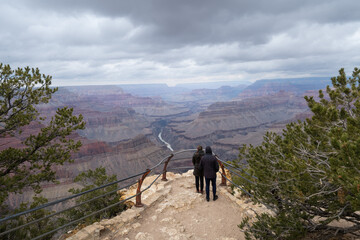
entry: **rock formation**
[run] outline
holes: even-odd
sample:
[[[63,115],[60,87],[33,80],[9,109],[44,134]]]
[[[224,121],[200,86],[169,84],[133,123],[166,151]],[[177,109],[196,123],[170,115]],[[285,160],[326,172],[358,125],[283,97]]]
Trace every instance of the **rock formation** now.
[[[118,179],[121,179],[140,172],[153,166],[170,153],[168,149],[164,146],[159,146],[155,144],[142,134],[130,140],[119,142],[115,144],[109,144],[105,142],[94,141],[90,141],[78,136],[73,139],[82,139],[83,145],[78,153],[74,154],[74,163],[66,163],[63,165],[53,167],[56,172],[56,177],[60,184],[46,183],[42,185],[43,189],[42,195],[51,201],[57,199],[70,195],[68,191],[71,187],[80,188],[80,184],[73,183],[73,179],[81,172],[100,167],[105,167],[108,175],[116,174]],[[11,195],[9,203],[10,207],[16,207],[23,201],[29,201],[34,194],[32,191],[25,191],[21,194]]]
[[[282,91],[275,94],[261,97],[248,98],[243,100],[224,102],[218,102],[210,105],[205,111],[201,112],[191,120],[185,119],[182,121],[170,121],[163,133],[164,138],[173,146],[180,148],[192,148],[198,145],[211,145],[218,154],[231,159],[237,156],[237,148],[243,144],[257,144],[261,142],[263,136],[267,130],[271,130],[272,126],[276,123],[278,129],[280,122],[283,126],[291,120],[296,120],[301,114],[305,114],[308,109],[305,101],[302,96],[298,96],[292,93]]]
[[[312,77],[310,78],[299,78],[279,79],[263,80],[259,80],[254,83],[246,88],[238,95],[237,99],[242,99],[255,97],[260,96],[272,95],[280,91],[290,92],[296,95],[302,96],[305,92],[309,90],[313,90],[324,89],[327,85],[331,85],[330,78],[324,77]]]
[[[204,195],[195,192],[194,180],[192,170],[182,174],[167,173],[169,181],[165,182],[161,181],[157,181],[154,185],[142,194],[142,202],[145,206],[140,208],[133,207],[123,212],[116,217],[109,219],[105,219],[82,229],[71,236],[68,236],[67,240],[80,240],[105,239],[103,240],[132,239],[138,240],[145,239],[149,240],[202,239],[213,240],[217,239],[226,240],[238,240],[245,239],[243,234],[237,226],[243,217],[248,216],[251,218],[255,216],[255,212],[260,213],[267,210],[263,205],[253,205],[248,198],[242,197],[238,192],[234,196],[230,187],[224,187],[218,186],[219,200],[206,202]],[[144,188],[154,180],[155,176],[152,176],[145,179]],[[129,190],[128,195],[133,195],[135,191],[134,187]],[[221,177],[218,175],[218,185],[219,185]]]
[[[216,89],[199,89],[186,93],[182,90],[178,92],[171,92],[169,87],[160,89],[164,94],[171,93],[171,100],[178,100],[170,103],[164,101],[161,97],[137,96],[126,92],[118,86],[101,86],[61,87],[48,104],[39,106],[41,114],[48,117],[53,115],[58,107],[67,106],[73,107],[75,114],[82,114],[87,123],[86,129],[71,136],[84,142],[79,153],[74,154],[74,163],[56,167],[59,185],[45,184],[44,195],[51,200],[66,195],[68,189],[75,186],[71,181],[78,173],[101,166],[105,166],[109,174],[115,174],[120,178],[142,171],[169,154],[169,150],[158,139],[158,134],[162,129],[162,138],[171,144],[175,150],[193,148],[200,144],[204,146],[211,145],[216,153],[227,161],[237,157],[238,153],[238,147],[244,144],[256,144],[260,143],[265,132],[269,130],[280,131],[288,122],[308,116],[307,107],[302,95],[282,91],[274,93],[277,88],[265,81],[266,85],[262,83],[247,88],[247,93],[251,95],[264,94],[272,94],[263,96],[227,101],[228,96],[236,96],[243,86],[235,87],[224,87]],[[9,137],[1,147],[21,147],[22,139]],[[21,200],[28,200],[29,196],[25,193],[21,196],[11,196],[13,206],[17,205]],[[40,130],[41,125],[34,124],[24,129],[24,133],[29,134]],[[256,89],[267,89],[256,94]],[[301,87],[302,91],[311,87]],[[179,161],[176,166],[184,166]],[[306,92],[308,94],[317,95],[313,92]]]

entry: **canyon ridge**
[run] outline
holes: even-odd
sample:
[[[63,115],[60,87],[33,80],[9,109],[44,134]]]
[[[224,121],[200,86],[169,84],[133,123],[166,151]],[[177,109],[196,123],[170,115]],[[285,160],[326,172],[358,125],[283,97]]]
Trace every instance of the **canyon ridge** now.
[[[311,79],[296,79],[261,80],[249,85],[240,85],[222,86],[221,84],[185,85],[170,87],[164,84],[101,86],[60,87],[48,104],[38,106],[41,116],[51,117],[59,107],[68,106],[73,108],[75,114],[82,114],[86,122],[86,129],[73,134],[72,138],[83,141],[80,151],[73,155],[74,162],[55,167],[59,184],[43,184],[43,193],[50,201],[70,194],[67,189],[82,187],[72,180],[81,172],[99,167],[105,167],[108,174],[116,174],[118,179],[137,173],[151,167],[173,151],[184,149],[194,149],[197,145],[210,146],[221,159],[228,161],[237,158],[239,148],[244,144],[258,145],[266,131],[281,132],[288,122],[302,120],[310,116],[304,95],[317,97],[318,90],[326,87],[331,82],[326,78],[319,78]],[[10,195],[10,206],[15,207],[23,201],[30,200],[33,193],[27,192],[21,195]],[[9,137],[3,147],[21,147],[21,139]],[[188,158],[175,162],[175,166],[191,166],[191,154]],[[23,131],[28,134],[34,133],[40,129],[40,125],[33,124]]]

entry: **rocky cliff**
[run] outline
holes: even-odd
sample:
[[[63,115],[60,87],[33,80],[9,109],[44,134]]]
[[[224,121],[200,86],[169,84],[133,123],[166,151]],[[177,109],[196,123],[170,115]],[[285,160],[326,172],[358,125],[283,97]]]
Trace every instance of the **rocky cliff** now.
[[[298,96],[292,93],[282,91],[275,94],[262,97],[249,98],[243,100],[215,103],[209,106],[205,111],[201,112],[192,120],[178,121],[171,121],[163,131],[163,138],[170,142],[172,146],[180,148],[192,148],[200,144],[213,146],[219,154],[225,155],[231,159],[237,156],[238,152],[237,148],[243,144],[256,144],[260,143],[265,132],[271,129],[272,125],[277,124],[277,129],[280,123],[284,125],[290,120],[294,120],[304,113],[308,110],[307,105],[302,96]]]
[[[130,140],[109,144],[105,142],[91,141],[78,136],[73,136],[74,140],[81,139],[83,144],[79,152],[73,155],[74,162],[58,166],[52,167],[56,172],[56,178],[59,184],[45,183],[42,185],[43,189],[42,195],[51,201],[69,195],[68,190],[73,187],[78,188],[82,186],[72,181],[81,172],[100,167],[104,167],[109,175],[116,174],[118,179],[124,178],[143,171],[155,165],[165,156],[169,155],[169,150],[165,147],[158,146],[144,135],[140,135]],[[21,202],[31,200],[34,193],[31,191],[25,191],[21,194],[11,194],[9,204],[12,207],[17,207]]]
[[[237,226],[245,216],[252,218],[255,216],[255,212],[260,213],[268,210],[263,205],[255,205],[250,202],[248,198],[241,196],[239,191],[233,191],[231,187],[224,187],[220,186],[220,174],[218,177],[217,187],[218,200],[207,202],[204,195],[195,192],[194,180],[192,171],[182,174],[178,174],[168,173],[168,182],[158,181],[146,191],[142,195],[142,202],[145,206],[140,208],[133,207],[123,212],[119,215],[111,219],[105,219],[79,230],[72,231],[67,235],[63,237],[69,240],[91,240],[95,239],[118,240],[122,239],[127,240],[133,239],[138,240],[180,240],[185,239],[230,240],[240,240],[245,239],[244,234]],[[146,178],[143,184],[144,188],[150,184],[155,178],[155,176],[151,176]],[[135,193],[136,186],[129,188],[125,193],[128,197]]]
[[[292,92],[294,94],[301,96],[307,91],[311,90],[324,89],[327,85],[331,85],[330,78],[324,77],[313,77],[311,78],[297,78],[281,79],[259,80],[247,87],[238,95],[236,99],[241,99],[250,98],[258,96],[264,96],[274,94],[280,91]]]
[[[124,92],[119,86],[84,86],[82,87],[70,87],[62,89],[54,97],[56,101],[66,105],[73,106],[76,108],[89,109],[104,112],[112,111],[119,108],[132,108],[138,113],[142,115],[156,116],[177,114],[188,110],[187,108],[181,105],[173,105],[163,101],[161,97],[157,96],[148,97],[140,96],[135,96],[129,93]]]
[[[207,105],[211,104],[215,102],[226,101],[228,101],[238,96],[239,93],[243,91],[246,87],[246,85],[241,85],[230,87],[232,86],[223,86],[219,88],[213,89],[206,89],[206,85],[204,85],[199,89],[195,89],[190,92],[186,92],[178,95],[176,101],[174,98],[173,101],[182,102],[195,102],[200,105]]]
[[[76,153],[73,157],[77,160],[73,163],[69,163],[57,168],[58,176],[59,178],[70,177],[70,178],[75,176],[79,173],[88,169],[94,169],[101,166],[106,168],[108,174],[117,174],[118,179],[123,178],[142,171],[156,164],[165,156],[169,154],[167,148],[156,145],[145,136],[144,135],[140,135],[130,140],[113,143],[111,145],[104,142],[94,142],[86,144],[81,148],[80,152]]]
[[[233,96],[239,89],[233,88],[205,89],[195,90],[187,96],[196,99],[201,99],[199,105],[194,99],[184,103],[167,103],[158,97],[138,97],[125,92],[121,88],[114,86],[92,86],[74,88],[60,88],[49,104],[38,106],[43,116],[52,116],[58,107],[65,106],[74,107],[75,114],[82,114],[87,122],[86,129],[73,135],[73,139],[82,139],[83,145],[79,153],[74,155],[75,162],[56,168],[60,185],[45,184],[44,193],[50,200],[67,194],[67,189],[73,187],[72,178],[80,172],[101,166],[105,166],[109,174],[115,173],[120,178],[142,171],[169,153],[168,149],[155,139],[162,128],[162,138],[173,146],[174,150],[193,148],[200,144],[204,146],[209,145],[213,147],[214,151],[226,160],[237,158],[238,148],[243,144],[256,144],[260,143],[265,132],[269,130],[280,132],[286,123],[309,116],[307,112],[307,106],[301,94],[282,91],[274,93],[266,91],[269,95],[229,101],[223,101],[210,104],[211,101],[216,101],[217,97],[212,97],[217,92],[219,99],[223,99],[224,95],[229,94]],[[20,148],[22,139],[16,137],[5,139],[6,143],[2,147],[14,146]],[[34,133],[39,130],[41,126],[36,124],[28,127],[24,133]],[[316,95],[314,91],[305,95]],[[14,205],[20,202],[13,200]]]
[[[86,122],[86,129],[79,132],[82,136],[91,139],[95,139],[101,141],[110,142],[114,142],[131,139],[140,134],[145,135],[151,135],[151,124],[148,119],[136,113],[134,109],[130,108],[121,107],[117,107],[110,111],[106,112],[102,112],[90,110],[77,110],[76,113],[80,113],[83,115]]]

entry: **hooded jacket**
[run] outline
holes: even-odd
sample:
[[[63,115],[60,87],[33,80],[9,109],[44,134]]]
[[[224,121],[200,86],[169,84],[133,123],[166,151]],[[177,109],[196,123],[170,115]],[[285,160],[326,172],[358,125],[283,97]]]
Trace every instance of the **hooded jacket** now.
[[[212,150],[210,146],[207,146],[205,151],[205,155],[201,158],[200,166],[200,170],[203,170],[203,175],[204,173],[205,178],[216,178],[216,172],[220,171],[219,170],[219,165],[217,160],[215,156],[212,155]]]
[[[192,158],[192,162],[194,166],[194,170],[193,175],[198,176],[203,176],[203,174],[201,170],[200,169],[200,164],[202,156],[204,156],[204,152],[203,150],[199,150],[195,153],[194,154]]]

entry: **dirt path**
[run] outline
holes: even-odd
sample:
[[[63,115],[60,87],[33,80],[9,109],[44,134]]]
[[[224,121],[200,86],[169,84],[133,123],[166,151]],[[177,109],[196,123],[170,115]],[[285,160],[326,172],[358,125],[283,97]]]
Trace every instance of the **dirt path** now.
[[[217,186],[219,198],[217,201],[213,201],[207,202],[204,195],[195,192],[194,176],[192,175],[192,171],[182,174],[168,173],[169,182],[164,182],[159,180],[146,191],[142,193],[142,202],[145,206],[140,208],[133,207],[110,219],[106,219],[87,226],[69,237],[67,240],[136,240],[222,240],[241,240],[245,239],[243,234],[237,226],[241,221],[243,216],[247,216],[251,219],[255,216],[255,212],[259,213],[264,212],[271,212],[261,205],[255,205],[247,198],[242,197],[236,193],[237,198],[228,192],[229,187],[220,187],[220,174],[218,177]],[[134,195],[136,191],[136,185],[123,192],[124,197]],[[155,180],[156,176],[150,176],[145,179],[143,186],[145,187]],[[315,235],[311,235],[304,239],[320,239]],[[340,239],[357,239],[351,236],[350,238],[345,237]],[[336,224],[344,224],[340,222]]]
[[[221,191],[218,177],[218,191],[219,199],[215,201],[211,199],[209,203],[205,199],[205,192],[203,195],[195,192],[194,178],[191,173],[187,175],[177,179],[170,184],[169,192],[163,198],[158,200],[150,207],[146,207],[136,221],[115,231],[109,239],[116,240],[120,239],[137,240],[141,240],[145,239],[150,240],[180,240],[184,239],[209,240],[239,240],[244,239],[244,235],[237,226],[241,222],[242,216],[241,210],[237,204],[232,201],[223,193],[224,189]]]

